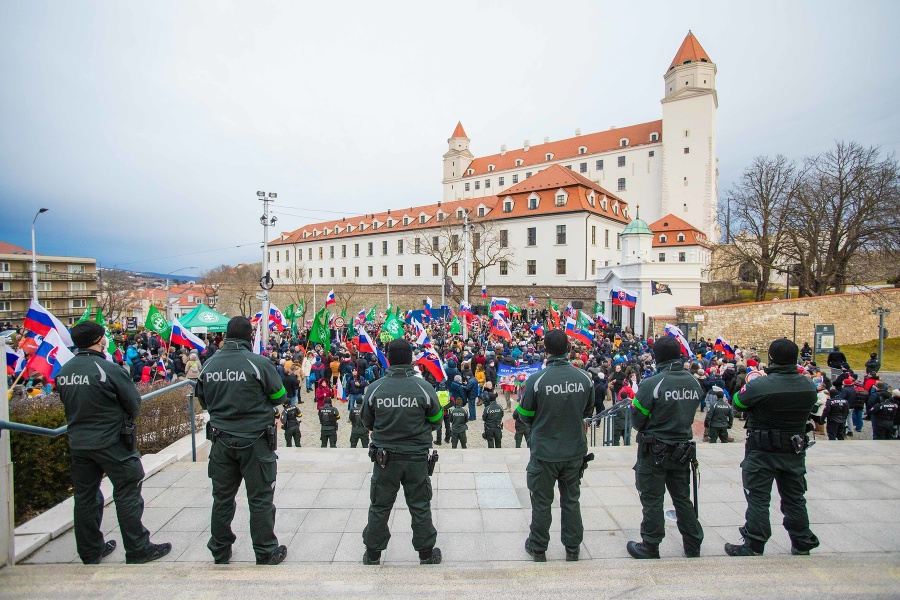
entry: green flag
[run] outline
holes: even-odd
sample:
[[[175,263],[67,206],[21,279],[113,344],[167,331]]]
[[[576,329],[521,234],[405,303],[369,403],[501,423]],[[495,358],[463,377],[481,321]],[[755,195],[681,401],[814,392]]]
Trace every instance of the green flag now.
[[[397,339],[403,336],[404,332],[403,325],[399,318],[393,314],[389,314],[381,329],[381,331],[389,334],[393,339]]]
[[[316,343],[321,343],[326,349],[330,349],[330,331],[328,325],[328,313],[327,309],[323,307],[314,317],[312,326],[309,335],[309,341]]]
[[[289,321],[290,321],[292,324],[296,317],[295,309],[295,305],[291,302],[286,308],[284,312],[284,317]]]
[[[92,308],[92,300],[90,300],[88,305],[86,309],[79,319],[75,323],[76,325],[86,321],[89,321]]]
[[[522,312],[521,308],[517,306],[512,304],[508,304],[507,308],[510,314],[516,313],[520,313]]]
[[[461,325],[457,317],[454,317],[451,323],[450,330],[449,329],[450,334],[460,334],[462,331]]]
[[[400,320],[402,320],[401,314],[401,310],[399,306],[398,305],[395,309],[396,318]]]
[[[376,317],[377,311],[376,313],[377,304],[375,304],[370,311],[366,314],[365,319],[366,322],[374,322]]]
[[[159,333],[162,338],[168,342],[171,335],[171,327],[163,315],[151,304],[149,309],[147,318],[145,323],[145,327],[150,330]]]
[[[548,298],[549,306],[552,310],[559,312],[560,309],[558,304],[555,303],[555,302]]]
[[[295,311],[295,318],[299,318],[302,319],[305,314],[305,300],[301,299],[296,310]]]
[[[585,331],[589,329],[593,322],[593,320],[586,314],[582,311],[578,311],[577,315],[576,324],[578,328]]]
[[[98,308],[95,320],[98,324],[104,327],[106,340],[107,340],[107,347],[106,352],[110,355],[114,355],[116,351],[115,343],[110,333],[105,320],[104,316],[100,307]]]
[[[346,309],[347,308],[343,308],[341,312],[341,317],[345,322],[345,324],[347,320]]]
[[[594,315],[604,314],[603,313],[604,309],[602,305],[601,305],[599,301],[595,301],[594,306]]]

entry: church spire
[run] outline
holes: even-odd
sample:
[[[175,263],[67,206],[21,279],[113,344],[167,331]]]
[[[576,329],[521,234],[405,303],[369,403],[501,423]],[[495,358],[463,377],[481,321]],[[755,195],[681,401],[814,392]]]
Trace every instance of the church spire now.
[[[702,62],[711,63],[712,61],[695,36],[689,31],[670,65],[669,70],[677,66],[694,62]]]

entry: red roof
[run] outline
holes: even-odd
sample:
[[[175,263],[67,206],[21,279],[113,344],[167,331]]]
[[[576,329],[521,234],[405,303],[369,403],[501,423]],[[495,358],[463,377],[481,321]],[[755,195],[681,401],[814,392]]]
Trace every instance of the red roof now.
[[[452,138],[468,138],[460,121],[458,123],[451,137]]]
[[[708,55],[702,47],[694,35],[689,31],[681,46],[675,56],[669,70],[677,66],[693,62],[712,62]]]
[[[552,165],[496,196],[460,200],[400,209],[312,224],[287,233],[285,239],[269,243],[273,246],[312,241],[323,241],[352,238],[385,232],[389,218],[394,221],[391,231],[402,232],[431,229],[455,222],[457,208],[467,209],[470,215],[477,215],[479,205],[486,207],[490,220],[500,220],[518,217],[586,211],[622,223],[628,223],[631,219],[624,214],[628,206],[626,202],[583,176],[559,165]],[[528,210],[526,201],[531,192],[551,192],[541,199],[537,210]],[[564,189],[569,196],[566,205],[556,207],[554,195],[558,189]],[[514,203],[512,211],[504,213],[502,203],[507,197],[513,197]],[[437,222],[436,215],[439,210],[446,215],[444,222]],[[403,225],[404,214],[409,217],[409,225]],[[426,214],[426,222],[421,224],[419,217]],[[363,231],[358,228],[361,221],[367,226]],[[371,227],[376,220],[380,224],[377,230]],[[591,192],[594,196],[593,207],[590,201]],[[354,227],[352,232],[347,231],[348,226]],[[321,234],[325,230],[329,231],[328,235]],[[309,237],[302,237],[305,231]],[[340,233],[334,233],[336,227]]]
[[[655,235],[653,240],[652,247],[661,247],[692,246],[699,245],[707,248],[711,246],[704,233],[680,218],[672,214],[668,214],[648,226]],[[660,234],[665,234],[666,238],[665,242],[660,241]],[[678,234],[683,234],[685,239],[678,241]]]
[[[504,155],[498,154],[475,158],[465,172],[464,177],[479,177],[489,173],[488,165],[494,165],[493,173],[517,168],[516,161],[522,160],[520,167],[525,167],[568,159],[575,159],[582,155],[578,149],[585,148],[584,155],[610,151],[621,148],[620,139],[628,138],[628,148],[640,145],[659,142],[662,138],[662,120],[651,122],[609,130],[531,146],[527,152],[522,148],[507,151]],[[651,142],[650,133],[657,133],[657,142]],[[554,156],[548,161],[546,157],[548,153]]]
[[[24,254],[31,255],[31,251],[29,250],[6,242],[0,241],[0,254]]]

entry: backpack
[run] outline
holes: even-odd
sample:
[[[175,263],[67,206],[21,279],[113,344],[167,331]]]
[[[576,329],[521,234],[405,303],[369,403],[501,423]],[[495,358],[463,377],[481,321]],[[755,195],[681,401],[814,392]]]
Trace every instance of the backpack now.
[[[850,407],[856,409],[865,407],[868,398],[868,394],[863,386],[855,386],[854,388],[855,394],[856,392],[855,398]]]
[[[374,366],[370,366],[366,368],[364,375],[367,381],[371,382],[374,381],[375,377]]]

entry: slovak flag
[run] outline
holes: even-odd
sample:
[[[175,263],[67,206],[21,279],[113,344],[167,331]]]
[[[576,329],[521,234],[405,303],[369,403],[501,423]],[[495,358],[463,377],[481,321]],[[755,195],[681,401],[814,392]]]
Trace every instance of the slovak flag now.
[[[269,317],[271,329],[273,323],[278,332],[289,328],[290,324],[284,316],[282,312],[274,304],[270,304],[270,313]]]
[[[509,298],[495,298],[497,297],[491,299],[490,312],[491,314],[495,314],[497,312],[502,312],[504,315],[509,316],[509,312],[508,308]]]
[[[367,352],[375,354],[384,369],[390,366],[385,356],[381,351],[370,339],[365,330],[361,328],[357,328],[358,336],[359,340],[358,345],[358,352]]]
[[[481,297],[482,299],[486,299],[487,297],[487,292],[486,285],[482,285],[481,290]]]
[[[26,364],[27,368],[40,373],[49,380],[55,379],[61,367],[74,356],[66,346],[59,333],[55,328],[51,328],[46,335],[42,337],[41,342],[34,354],[29,358]]]
[[[263,354],[263,348],[261,332],[261,326],[259,322],[257,322],[256,327],[254,338],[252,351],[254,354],[261,355]]]
[[[490,334],[493,334],[511,341],[512,337],[510,328],[508,324],[501,313],[498,312],[494,314],[494,318],[491,324]]]
[[[466,302],[462,302],[460,306],[459,313],[465,315],[472,315],[471,306],[470,304]]]
[[[416,362],[416,364],[421,366],[429,371],[438,383],[448,378],[439,357],[433,350],[429,348],[425,352]]]
[[[607,320],[603,314],[598,314],[596,318],[596,322],[601,326],[605,327],[609,327],[609,321]]]
[[[543,324],[537,323],[531,326],[531,330],[535,335],[543,337],[544,335],[544,329]]]
[[[363,310],[360,310],[355,320],[357,322],[364,322],[365,320],[366,313],[365,309],[361,309]]]
[[[177,318],[172,322],[170,343],[193,348],[202,352],[207,347],[204,341],[183,327]]]
[[[717,337],[714,346],[714,350],[723,353],[728,360],[735,358],[735,353],[731,346],[721,337]]]
[[[533,296],[529,296],[529,303],[528,301],[529,306],[536,306],[536,302]]]
[[[564,312],[565,316],[570,317],[576,317],[575,309],[574,308],[571,302],[569,302]]]
[[[36,301],[32,300],[24,320],[24,327],[36,334],[46,338],[51,330],[57,330],[62,345],[68,348],[74,346],[68,330],[60,321]]]
[[[431,347],[432,345],[431,341],[422,323],[421,323],[413,317],[412,322],[415,328],[417,336],[416,343],[424,347]]]
[[[635,308],[637,299],[637,293],[629,291],[619,287],[613,287],[611,293],[611,300],[613,305],[624,306],[630,308]]]
[[[326,307],[330,306],[336,303],[335,296],[333,288],[328,294],[326,298],[325,304],[325,308]]]
[[[585,344],[590,345],[593,340],[593,333],[588,330],[581,329],[574,318],[567,317],[565,331],[566,335],[575,339]]]
[[[25,359],[24,353],[21,349],[17,350],[13,350],[10,346],[6,345],[5,348],[7,372],[8,375],[17,375],[24,369],[26,360]]]
[[[432,306],[432,301],[430,297],[426,298],[423,314],[424,312],[423,318],[425,317],[432,318],[431,308]]]
[[[168,377],[166,366],[162,358],[159,358],[156,365],[157,374],[162,376],[167,379]]]
[[[689,344],[685,338],[683,332],[677,326],[669,324],[665,324],[665,332],[667,336],[672,337],[678,340],[681,346],[683,354],[688,357],[693,356]]]

